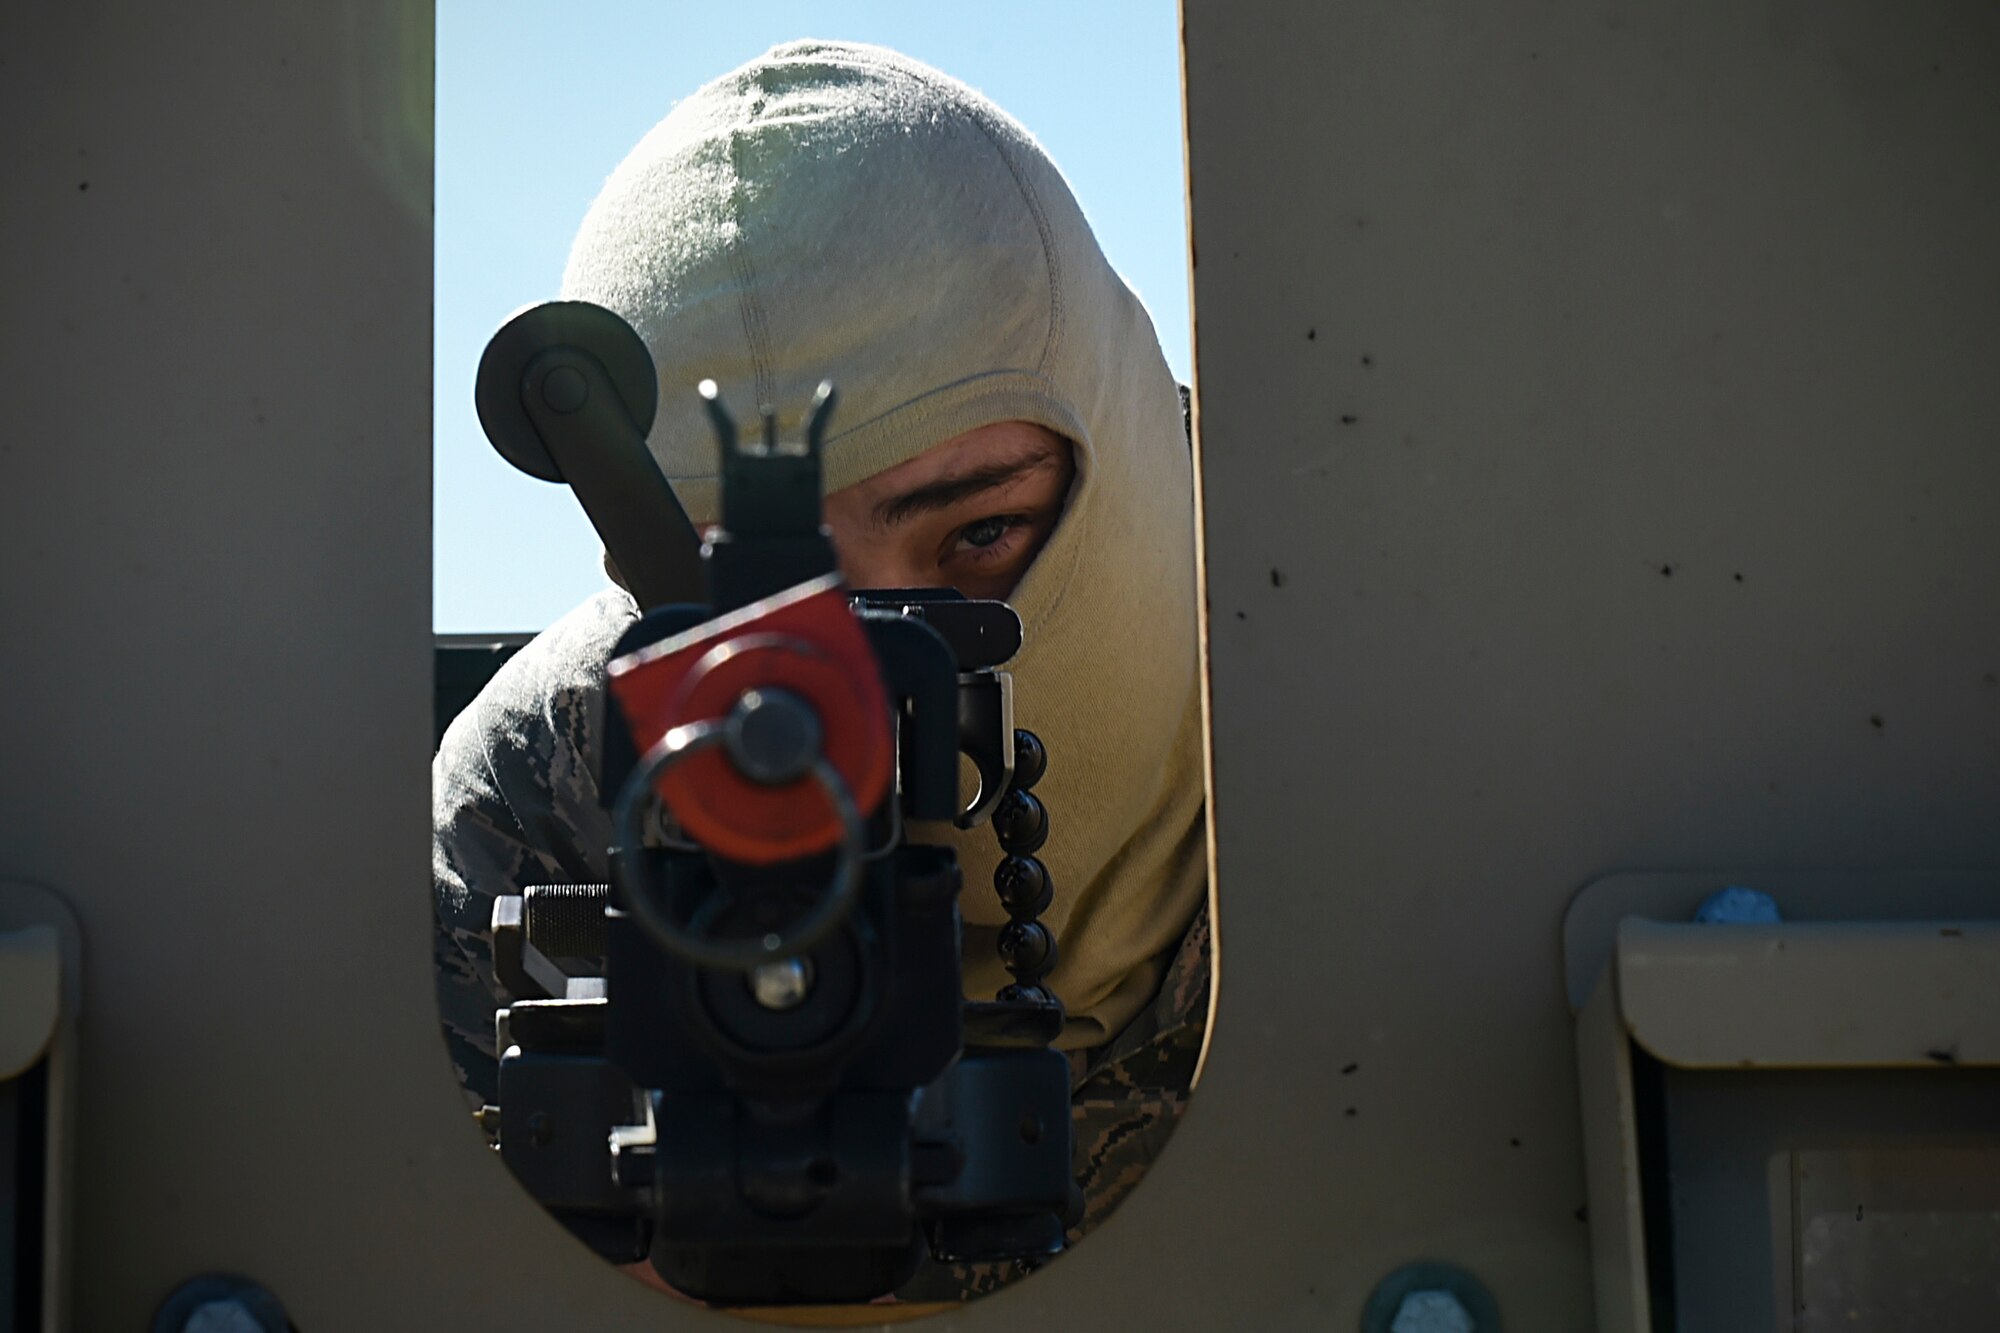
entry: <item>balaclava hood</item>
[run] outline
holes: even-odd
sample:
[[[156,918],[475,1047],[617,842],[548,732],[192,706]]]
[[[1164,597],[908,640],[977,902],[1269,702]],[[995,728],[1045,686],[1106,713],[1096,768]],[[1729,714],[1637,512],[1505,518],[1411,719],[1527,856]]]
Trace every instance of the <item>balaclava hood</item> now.
[[[644,338],[659,368],[660,406],[648,443],[696,523],[716,516],[718,456],[693,386],[712,377],[741,420],[765,402],[796,421],[822,378],[842,392],[825,448],[825,489],[837,491],[969,430],[1008,419],[1035,422],[1072,441],[1078,473],[1060,523],[1010,600],[1024,620],[1025,646],[1013,664],[1017,722],[1045,740],[1050,769],[1036,791],[1050,811],[1051,836],[1039,855],[1054,878],[1055,903],[1041,919],[1056,931],[1061,958],[1048,982],[1069,1008],[1064,1048],[1094,1046],[1118,1032],[1148,1000],[1205,890],[1190,465],[1177,391],[1143,305],[1107,263],[1060,172],[1025,130],[976,92],[928,67],[881,48],[811,40],[783,45],[687,97],[617,168],[590,209],[569,258],[563,294],[617,310]],[[992,946],[1005,916],[990,885],[999,852],[990,828],[952,835],[965,869],[966,991],[977,999],[1008,983]]]

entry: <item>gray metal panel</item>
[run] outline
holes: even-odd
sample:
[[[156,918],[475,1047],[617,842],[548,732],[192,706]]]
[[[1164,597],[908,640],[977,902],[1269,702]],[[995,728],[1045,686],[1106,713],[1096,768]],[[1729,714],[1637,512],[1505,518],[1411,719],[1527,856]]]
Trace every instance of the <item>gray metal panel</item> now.
[[[6,417],[0,436],[0,671],[7,706],[0,766],[0,874],[44,882],[77,907],[85,953],[76,1186],[75,1328],[137,1329],[172,1286],[201,1269],[239,1269],[269,1283],[305,1330],[572,1327],[575,1309],[602,1309],[601,1327],[659,1326],[659,1298],[602,1275],[490,1162],[452,1084],[431,1002],[426,838],[429,677],[430,9],[416,4],[118,3],[0,4],[0,288],[5,290],[0,362]]]
[[[1200,441],[1205,493],[1223,979],[1220,1034],[1194,1127],[1228,1126],[1245,1191],[1217,1190],[1204,1216],[1217,1235],[1253,1237],[1230,1262],[1236,1291],[1297,1293],[1330,1328],[1347,1324],[1378,1274],[1419,1256],[1461,1261],[1495,1286],[1509,1328],[1582,1330],[1590,1319],[1577,1102],[1558,938],[1565,902],[1594,875],[1637,867],[1991,867],[2000,861],[2000,537],[2000,246],[2000,28],[1978,3],[1407,4],[1187,4]]]
[[[1879,1068],[2000,1065],[2000,923],[1876,922],[1709,925],[1628,919],[1618,931],[1617,986],[1621,1016],[1634,1041],[1654,1057],[1674,1066],[1717,1068],[1862,1066]]]
[[[1735,867],[1695,873],[1626,872],[1602,876],[1581,887],[1564,910],[1562,936],[1565,982],[1572,1008],[1582,1007],[1613,957],[1620,923],[1631,916],[1665,922],[1690,922],[1706,897],[1728,886],[1752,887],[1771,896],[1785,922],[1993,920],[2000,917],[2000,871],[1977,872],[1898,869],[1808,869],[1794,866],[1780,869]]]

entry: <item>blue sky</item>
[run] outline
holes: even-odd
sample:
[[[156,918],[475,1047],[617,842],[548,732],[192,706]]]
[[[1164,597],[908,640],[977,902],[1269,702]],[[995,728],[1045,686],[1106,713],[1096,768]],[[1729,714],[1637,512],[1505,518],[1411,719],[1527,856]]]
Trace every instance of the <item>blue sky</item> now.
[[[515,473],[486,444],[471,406],[474,371],[486,339],[514,309],[556,295],[569,241],[603,180],[633,144],[687,92],[781,41],[809,35],[878,42],[924,60],[984,91],[1034,131],[1066,173],[1111,260],[1146,301],[1172,369],[1186,382],[1190,362],[1176,3],[1172,0],[1021,0],[984,6],[893,0],[757,0],[696,4],[616,0],[439,0],[437,36],[434,627],[443,631],[538,630],[604,584],[595,537],[567,490]]]

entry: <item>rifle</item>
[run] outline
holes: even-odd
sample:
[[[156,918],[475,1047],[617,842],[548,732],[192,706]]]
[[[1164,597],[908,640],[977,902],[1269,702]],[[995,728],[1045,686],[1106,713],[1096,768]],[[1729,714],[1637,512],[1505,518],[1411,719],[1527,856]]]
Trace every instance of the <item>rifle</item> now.
[[[781,444],[773,410],[761,408],[762,440],[744,442],[712,381],[700,387],[721,457],[721,523],[698,537],[645,445],[659,395],[651,354],[618,316],[587,302],[551,302],[520,311],[489,342],[477,376],[479,418],[495,448],[523,472],[572,487],[643,612],[609,660],[601,780],[615,831],[609,884],[535,886],[495,901],[494,971],[510,1002],[497,1011],[500,1156],[530,1193],[600,1254],[620,1264],[647,1258],[670,1286],[706,1301],[739,1305],[866,1300],[895,1290],[924,1260],[1043,1262],[1060,1251],[1082,1199],[1072,1180],[1068,1061],[1052,1047],[1065,1013],[1043,980],[1057,960],[1054,937],[1038,920],[1054,892],[1037,852],[1048,837],[1048,814],[1031,792],[1048,759],[1038,738],[1013,726],[1009,661],[1021,645],[1021,622],[1009,606],[937,589],[848,590],[841,581],[821,512],[821,450],[838,395],[822,383],[797,444]],[[951,847],[914,840],[912,826],[942,820],[993,827],[1004,853],[994,885],[1010,917],[998,945],[1013,981],[990,1000],[963,996],[958,861]],[[564,976],[550,957],[601,958],[599,974]],[[960,756],[978,773],[978,792],[959,799]]]

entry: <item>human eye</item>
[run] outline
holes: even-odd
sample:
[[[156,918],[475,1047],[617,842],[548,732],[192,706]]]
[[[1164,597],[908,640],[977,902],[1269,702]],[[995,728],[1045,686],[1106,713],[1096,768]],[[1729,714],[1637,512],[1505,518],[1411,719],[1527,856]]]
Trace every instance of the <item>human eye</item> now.
[[[1027,523],[1025,516],[1011,515],[998,515],[982,518],[959,529],[954,549],[960,551],[989,553]]]
[[[1003,598],[1037,555],[1059,513],[1054,509],[985,515],[950,527],[937,559],[942,581],[969,596]]]

